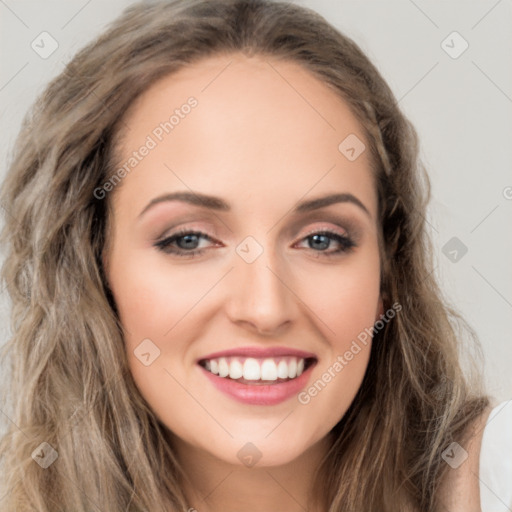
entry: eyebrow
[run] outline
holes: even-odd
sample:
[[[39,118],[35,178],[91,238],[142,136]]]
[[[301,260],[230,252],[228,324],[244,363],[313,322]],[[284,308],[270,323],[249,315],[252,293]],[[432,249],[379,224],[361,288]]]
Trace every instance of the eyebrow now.
[[[164,194],[153,199],[146,205],[139,215],[139,218],[146,212],[155,205],[163,202],[176,201],[184,202],[193,205],[217,211],[230,212],[231,208],[229,204],[221,198],[209,195],[184,191]],[[349,193],[336,193],[316,198],[298,203],[294,208],[292,213],[306,213],[312,211],[338,203],[351,203],[357,206],[367,214],[371,219],[371,214],[364,204],[355,196]]]

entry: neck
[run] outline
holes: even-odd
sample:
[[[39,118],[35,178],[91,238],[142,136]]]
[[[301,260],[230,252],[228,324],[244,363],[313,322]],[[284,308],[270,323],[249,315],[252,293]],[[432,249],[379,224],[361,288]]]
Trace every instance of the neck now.
[[[185,473],[182,485],[191,510],[195,509],[199,512],[263,512],[274,510],[285,512],[323,512],[321,505],[321,497],[315,492],[314,485],[320,466],[321,461],[333,443],[328,435],[295,459],[283,465],[266,467],[234,465],[221,460],[202,450],[192,446],[173,436],[172,445]]]

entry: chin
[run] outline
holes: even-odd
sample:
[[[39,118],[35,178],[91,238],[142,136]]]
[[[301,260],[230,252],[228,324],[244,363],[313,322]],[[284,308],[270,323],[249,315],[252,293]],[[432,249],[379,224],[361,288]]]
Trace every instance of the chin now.
[[[278,467],[288,465],[305,453],[308,447],[304,446],[288,446],[284,447],[282,442],[275,443],[257,444],[249,441],[241,443],[235,441],[229,450],[229,454],[216,452],[211,454],[231,465],[237,466],[241,469],[245,468],[250,469]]]

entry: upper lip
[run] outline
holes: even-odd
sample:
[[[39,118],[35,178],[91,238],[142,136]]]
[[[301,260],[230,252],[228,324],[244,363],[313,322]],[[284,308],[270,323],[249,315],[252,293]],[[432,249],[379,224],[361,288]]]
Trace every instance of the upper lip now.
[[[197,362],[209,359],[215,359],[223,357],[245,357],[262,358],[283,357],[287,356],[307,359],[308,358],[316,358],[315,354],[306,351],[285,347],[241,347],[239,348],[229,349],[208,354],[198,359]]]

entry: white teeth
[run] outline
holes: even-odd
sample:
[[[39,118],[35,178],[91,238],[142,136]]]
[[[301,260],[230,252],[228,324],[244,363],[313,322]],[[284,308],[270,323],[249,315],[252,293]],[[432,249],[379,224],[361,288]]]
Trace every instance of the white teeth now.
[[[297,362],[295,358],[294,358],[289,362],[288,367],[288,378],[295,378],[297,374]]]
[[[288,366],[284,360],[281,360],[277,366],[277,377],[283,379],[285,379],[289,377],[288,372]]]
[[[243,367],[243,378],[246,380],[261,380],[261,370],[260,365],[256,359],[253,358],[249,358],[245,360]]]
[[[229,366],[225,358],[220,358],[218,361],[219,372],[219,376],[222,377],[227,377],[229,374]]]
[[[229,367],[229,377],[232,379],[238,379],[242,377],[243,373],[243,369],[242,364],[237,360],[233,360],[235,361],[232,361]]]
[[[207,361],[207,364],[209,361],[210,365],[210,369],[211,373],[215,374],[219,374],[219,368],[218,361],[215,359],[211,359],[213,360]]]
[[[275,381],[278,379],[292,379],[298,377],[303,373],[305,365],[305,358],[287,357],[267,358],[263,359],[236,357],[221,357],[217,359],[205,360],[204,365],[205,369],[216,375],[224,378],[229,377],[230,379],[237,380],[242,378],[249,381]]]
[[[277,380],[277,367],[275,361],[271,359],[265,359],[261,367],[261,376],[262,380],[268,380],[270,381]]]

